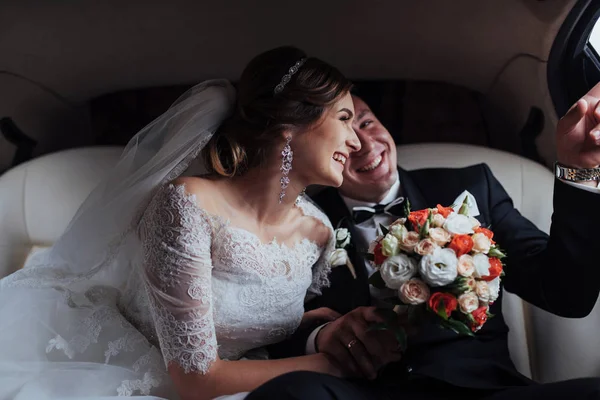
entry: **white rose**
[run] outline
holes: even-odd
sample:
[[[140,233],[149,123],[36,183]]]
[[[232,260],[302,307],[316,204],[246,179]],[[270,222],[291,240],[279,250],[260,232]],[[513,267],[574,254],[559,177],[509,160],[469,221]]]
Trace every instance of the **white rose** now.
[[[424,256],[425,255],[432,254],[434,251],[438,246],[431,239],[427,238],[422,240],[417,244],[417,245],[414,250],[417,254]]]
[[[491,303],[495,302],[498,298],[500,293],[500,278],[498,277],[487,283],[489,291],[489,302]]]
[[[449,232],[454,235],[461,234],[470,234],[474,233],[472,224],[469,217],[455,213],[451,213],[448,217],[445,222],[443,228]]]
[[[475,268],[474,275],[477,279],[489,275],[490,264],[489,259],[485,254],[477,253],[473,258]]]
[[[381,276],[388,288],[395,289],[399,289],[403,283],[415,276],[417,272],[417,266],[415,260],[404,254],[397,254],[399,255],[392,256],[385,260],[382,265],[380,270]]]
[[[473,257],[467,254],[460,256],[458,262],[457,269],[458,275],[465,277],[471,277],[475,271],[475,267]]]
[[[344,228],[340,228],[335,231],[336,233],[336,238],[337,246],[341,248],[343,248],[347,246],[350,242],[350,235],[348,229]]]
[[[336,249],[331,253],[330,260],[330,264],[333,268],[334,267],[345,265],[348,263],[348,255],[345,249]]]
[[[422,280],[415,278],[407,281],[403,283],[398,293],[400,299],[403,303],[412,305],[416,305],[424,303],[429,299],[430,295],[430,289]]]
[[[468,292],[458,297],[458,303],[461,311],[466,314],[469,314],[474,311],[479,307],[479,301],[478,297],[475,292]]]
[[[432,219],[432,224],[434,227],[439,228],[443,226],[446,220],[442,215],[438,213],[439,214],[435,214]]]
[[[412,232],[407,232],[400,241],[399,245],[401,249],[405,251],[410,253],[413,252],[420,240],[420,236],[417,232],[411,231]]]
[[[405,224],[407,220],[406,218],[399,218],[393,222],[390,226],[390,229],[392,226],[399,225],[405,225]]]
[[[442,246],[442,247],[446,244],[451,240],[451,236],[449,232],[448,232],[442,228],[430,228],[429,231],[429,236],[438,246]]]
[[[487,236],[482,233],[477,233],[472,236],[473,244],[473,251],[486,254],[489,252],[491,245],[491,241]]]
[[[398,239],[394,236],[388,233],[384,238],[382,241],[382,252],[384,256],[389,257],[398,254],[399,250],[399,243]]]
[[[431,286],[437,287],[446,285],[451,283],[457,278],[457,268],[458,260],[453,250],[449,249],[444,249],[437,247],[432,254],[426,255],[420,260],[419,271],[423,279]]]
[[[484,303],[488,303],[490,298],[490,290],[486,281],[477,281],[475,291],[480,301]]]
[[[400,241],[401,241],[408,232],[407,228],[403,225],[399,224],[394,224],[396,225],[391,225],[389,229],[389,233],[394,236]]]
[[[481,223],[475,218],[471,216],[469,216],[469,219],[472,225],[472,228],[475,229],[479,228],[481,225]]]

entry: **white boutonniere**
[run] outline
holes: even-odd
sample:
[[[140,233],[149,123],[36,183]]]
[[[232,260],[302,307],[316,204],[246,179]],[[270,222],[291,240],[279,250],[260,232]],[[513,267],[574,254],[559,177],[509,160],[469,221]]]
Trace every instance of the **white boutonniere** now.
[[[453,203],[452,206],[455,212],[464,215],[471,217],[475,217],[480,215],[480,212],[478,208],[477,202],[474,196],[469,192],[465,190],[459,195]]]
[[[347,228],[337,228],[334,232],[336,242],[335,246],[335,250],[331,254],[330,259],[330,263],[332,268],[345,265],[347,266],[353,277],[355,280],[357,278],[354,266],[350,260],[347,251],[344,249],[350,244],[350,234]]]

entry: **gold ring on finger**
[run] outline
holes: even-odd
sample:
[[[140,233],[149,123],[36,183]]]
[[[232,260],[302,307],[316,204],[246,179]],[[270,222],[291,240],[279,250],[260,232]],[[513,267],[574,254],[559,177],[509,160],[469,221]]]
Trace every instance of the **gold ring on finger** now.
[[[356,339],[351,340],[346,346],[349,350],[350,349],[359,341]]]

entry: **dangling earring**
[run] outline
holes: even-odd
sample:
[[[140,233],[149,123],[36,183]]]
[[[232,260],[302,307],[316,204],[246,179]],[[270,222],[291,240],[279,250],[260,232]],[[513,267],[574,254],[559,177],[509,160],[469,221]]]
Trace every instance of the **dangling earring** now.
[[[282,176],[280,180],[281,186],[281,191],[279,197],[279,203],[281,203],[285,195],[285,190],[288,186],[290,181],[288,175],[292,168],[293,152],[291,149],[290,143],[292,139],[289,135],[286,139],[286,144],[282,152],[282,165],[280,169],[282,172]]]

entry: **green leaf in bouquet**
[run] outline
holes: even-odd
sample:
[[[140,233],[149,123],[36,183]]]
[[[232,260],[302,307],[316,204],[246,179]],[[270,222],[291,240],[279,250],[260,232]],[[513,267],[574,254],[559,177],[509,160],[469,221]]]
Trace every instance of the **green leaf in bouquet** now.
[[[456,295],[457,297],[462,294],[473,290],[474,288],[470,287],[468,284],[470,278],[463,277],[459,275],[455,280],[455,281],[450,284],[445,286],[445,290],[450,292]]]
[[[489,251],[488,254],[488,256],[493,257],[495,257],[499,259],[502,259],[506,257],[506,254],[500,249],[496,246],[492,246]]]
[[[451,318],[447,320],[442,321],[442,326],[452,330],[458,334],[460,334],[473,337],[475,336],[474,334],[468,326],[462,322]]]
[[[462,215],[467,216],[469,215],[469,208],[468,203],[469,197],[467,196],[466,195],[460,208],[458,213]]]
[[[373,286],[379,289],[385,289],[386,285],[381,275],[380,271],[376,271],[376,272],[372,274],[369,278],[369,283]]]
[[[438,310],[437,313],[439,316],[445,320],[448,320],[449,317],[446,311],[446,307],[445,302],[444,300],[441,300],[439,304]]]
[[[383,236],[387,235],[389,233],[389,229],[384,226],[385,225],[380,224],[379,226]]]
[[[407,335],[405,330],[395,322],[393,325],[386,323],[375,323],[368,326],[367,332],[372,331],[382,331],[389,330],[393,332],[398,343],[399,347],[401,351],[405,351],[407,346]]]
[[[410,214],[411,210],[411,205],[409,199],[407,198],[404,204],[404,210],[405,216],[407,219]]]
[[[424,224],[420,227],[420,231],[419,232],[421,239],[425,238],[428,236],[431,223],[432,223],[432,213],[430,209],[428,212],[428,217]]]
[[[393,331],[401,349],[403,352],[406,348],[407,336],[404,328],[401,324],[401,320],[396,312],[390,309],[379,309],[378,312],[381,315],[386,319],[386,325],[389,330]]]

